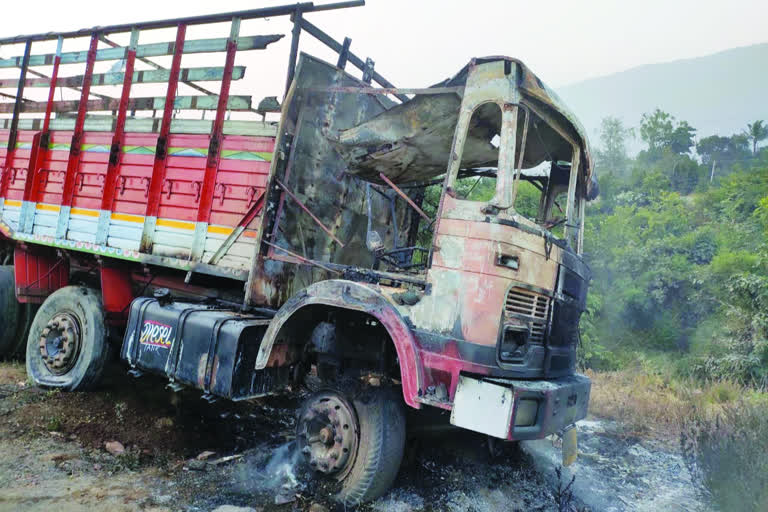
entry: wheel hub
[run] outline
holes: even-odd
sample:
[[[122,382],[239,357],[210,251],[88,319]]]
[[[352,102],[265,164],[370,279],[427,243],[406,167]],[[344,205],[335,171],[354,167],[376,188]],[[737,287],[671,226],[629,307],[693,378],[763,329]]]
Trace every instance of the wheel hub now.
[[[78,356],[81,342],[80,327],[76,318],[68,313],[58,313],[48,323],[42,332],[39,344],[40,354],[43,361],[48,370],[57,375],[66,374],[74,365]]]
[[[334,476],[340,479],[346,475],[352,466],[359,439],[359,433],[355,412],[347,402],[332,394],[318,396],[305,410],[299,419],[298,428],[299,440],[302,447],[302,452],[307,459],[311,467],[317,471]]]

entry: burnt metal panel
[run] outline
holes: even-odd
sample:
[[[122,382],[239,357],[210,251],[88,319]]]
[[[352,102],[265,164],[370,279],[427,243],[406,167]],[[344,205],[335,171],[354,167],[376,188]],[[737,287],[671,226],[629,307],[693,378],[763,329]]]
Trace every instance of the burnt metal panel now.
[[[278,307],[299,290],[319,280],[334,276],[321,266],[310,264],[305,260],[367,268],[374,264],[374,254],[366,248],[368,218],[367,213],[366,183],[346,173],[346,164],[339,156],[331,139],[340,131],[356,125],[392,107],[395,103],[385,97],[321,91],[325,87],[367,87],[364,83],[330,64],[310,56],[301,54],[292,88],[286,99],[279,148],[276,154],[283,153],[283,158],[273,163],[262,231],[262,259],[254,261],[254,268],[250,283],[250,302]],[[397,194],[390,189],[385,195],[371,193],[373,224],[387,249],[393,249],[397,246],[389,197]],[[401,225],[411,209],[400,199],[395,214],[397,223]],[[291,257],[287,251],[300,255],[302,259]]]

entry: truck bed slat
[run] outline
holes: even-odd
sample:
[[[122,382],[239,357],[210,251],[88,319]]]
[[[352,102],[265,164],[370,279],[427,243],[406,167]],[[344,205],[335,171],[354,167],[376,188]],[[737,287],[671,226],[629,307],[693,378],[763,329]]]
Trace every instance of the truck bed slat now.
[[[185,41],[183,54],[222,52],[226,50],[227,38],[210,39]],[[238,51],[264,49],[270,44],[282,38],[282,34],[251,36],[239,38],[237,47]],[[169,42],[145,44],[137,46],[136,58],[141,58],[165,56],[174,54],[174,42]],[[96,61],[122,60],[125,54],[125,47],[99,49],[96,54]],[[61,64],[85,63],[88,51],[78,51],[76,52],[66,52],[61,54]],[[30,55],[29,66],[45,66],[52,65],[56,54]],[[0,59],[0,68],[13,68],[20,67],[22,60],[22,56]]]

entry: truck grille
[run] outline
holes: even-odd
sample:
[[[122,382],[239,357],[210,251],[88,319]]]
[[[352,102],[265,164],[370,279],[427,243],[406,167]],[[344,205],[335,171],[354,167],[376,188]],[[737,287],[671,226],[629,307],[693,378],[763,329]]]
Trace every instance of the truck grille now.
[[[505,305],[505,310],[508,315],[519,317],[524,317],[531,323],[531,329],[530,342],[538,344],[543,344],[546,332],[547,322],[550,306],[550,298],[544,295],[521,288],[513,287],[508,293]]]

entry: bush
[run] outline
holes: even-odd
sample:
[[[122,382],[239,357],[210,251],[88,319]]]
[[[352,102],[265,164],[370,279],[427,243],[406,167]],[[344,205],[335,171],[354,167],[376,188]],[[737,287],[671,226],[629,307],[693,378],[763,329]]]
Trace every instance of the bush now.
[[[681,447],[686,464],[698,489],[722,510],[737,512],[743,511],[768,510],[768,411],[764,403],[744,400],[723,407],[720,413],[712,417],[696,409],[687,419],[681,435]]]

